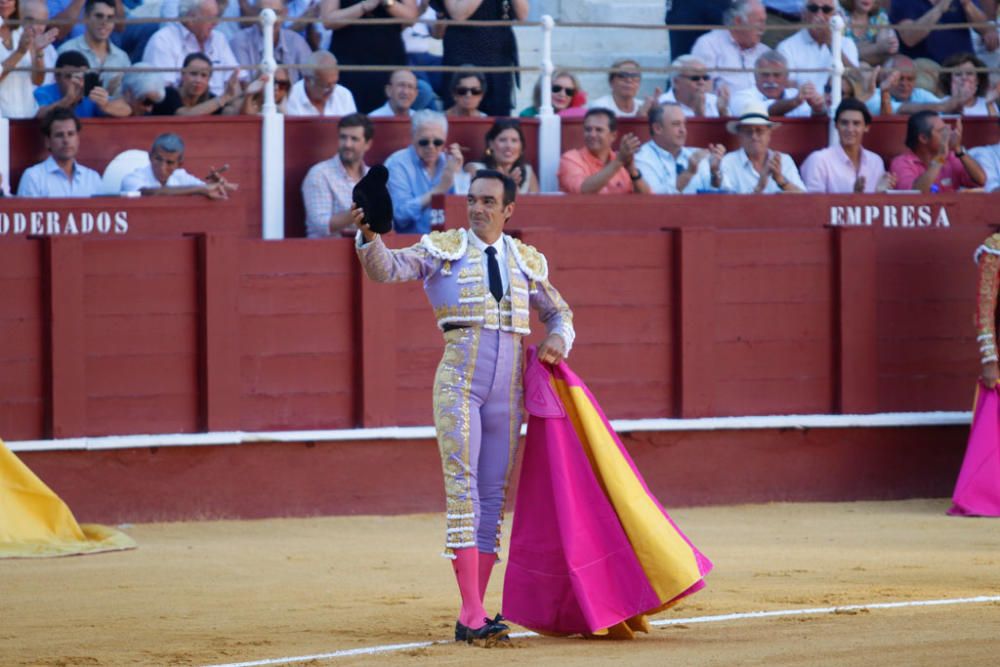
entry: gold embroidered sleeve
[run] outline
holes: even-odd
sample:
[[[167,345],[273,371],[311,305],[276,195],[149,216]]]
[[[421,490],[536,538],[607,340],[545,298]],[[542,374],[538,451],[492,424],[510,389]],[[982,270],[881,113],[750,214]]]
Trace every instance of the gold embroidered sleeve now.
[[[995,326],[997,301],[997,291],[1000,286],[1000,256],[988,251],[983,252],[979,260],[978,271],[977,302],[976,320],[977,338],[981,358],[984,362],[997,360],[996,336]]]
[[[440,266],[441,260],[430,255],[420,243],[410,247],[396,250],[391,250],[386,247],[379,236],[370,242],[361,244],[359,231],[359,240],[356,244],[356,251],[367,276],[377,282],[401,282],[411,280],[423,279],[430,275]]]
[[[546,280],[533,281],[530,291],[530,304],[539,314],[540,319],[546,328],[548,334],[558,334],[565,341],[565,352],[567,357],[572,347],[575,339],[575,330],[573,326],[573,314],[569,306],[554,286]]]

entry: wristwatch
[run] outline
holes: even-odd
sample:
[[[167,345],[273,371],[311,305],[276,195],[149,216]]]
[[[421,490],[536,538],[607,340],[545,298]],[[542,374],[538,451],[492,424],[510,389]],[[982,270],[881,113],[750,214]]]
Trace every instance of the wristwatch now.
[[[629,175],[630,179],[634,182],[639,180],[642,179],[642,174],[640,170],[636,168],[634,176],[630,173]]]
[[[963,157],[967,152],[964,147],[965,146],[961,146],[955,151],[955,155],[958,159],[959,158]]]

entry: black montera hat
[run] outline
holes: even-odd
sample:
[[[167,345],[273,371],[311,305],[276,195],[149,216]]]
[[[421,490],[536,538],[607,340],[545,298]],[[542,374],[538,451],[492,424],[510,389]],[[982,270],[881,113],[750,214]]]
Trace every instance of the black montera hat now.
[[[393,208],[391,197],[386,185],[388,178],[388,169],[382,165],[377,165],[370,168],[366,175],[355,185],[352,197],[357,206],[364,210],[366,222],[372,231],[381,234],[387,233],[392,230]]]

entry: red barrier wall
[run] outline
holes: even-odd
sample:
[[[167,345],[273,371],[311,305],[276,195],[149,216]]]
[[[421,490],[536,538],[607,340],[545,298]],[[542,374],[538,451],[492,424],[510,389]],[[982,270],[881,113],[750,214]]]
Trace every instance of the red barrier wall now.
[[[866,196],[537,197],[520,200],[510,229],[547,253],[554,281],[574,308],[579,338],[570,360],[597,393],[611,418],[967,409],[977,353],[970,319],[974,304],[972,251],[988,233],[996,195],[968,194],[932,197]],[[442,344],[419,284],[379,285],[361,279],[351,240],[263,242],[222,235],[196,235],[171,239],[54,237],[0,242],[0,280],[11,297],[0,301],[0,336],[7,342],[0,363],[7,372],[0,398],[2,437],[13,440],[92,435],[219,430],[273,430],[431,424],[430,387]],[[828,226],[823,221],[852,219],[873,211],[907,226]],[[443,201],[453,225],[465,215],[461,197]],[[391,234],[389,244],[400,247],[418,239]],[[796,220],[776,220],[776,211],[791,211]]]

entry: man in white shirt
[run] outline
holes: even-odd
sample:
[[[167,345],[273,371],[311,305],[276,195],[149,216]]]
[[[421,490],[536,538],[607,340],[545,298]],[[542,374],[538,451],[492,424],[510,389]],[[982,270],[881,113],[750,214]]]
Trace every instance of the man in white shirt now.
[[[982,168],[988,178],[984,188],[987,192],[991,192],[1000,188],[1000,143],[989,145],[976,147],[969,149],[969,153]]]
[[[43,121],[41,129],[45,138],[45,143],[50,155],[46,160],[29,168],[22,174],[17,194],[22,197],[89,197],[99,192],[102,178],[95,171],[77,163],[76,159],[79,149],[79,134],[81,127],[80,121],[70,109],[60,107],[52,111]]]
[[[777,124],[771,121],[763,104],[753,102],[745,108],[738,119],[727,123],[727,129],[730,133],[738,135],[741,148],[724,156],[721,163],[722,176],[728,189],[741,194],[787,192],[804,192],[805,188],[794,162],[789,155],[769,150],[771,135]]]
[[[714,73],[716,88],[721,84],[726,84],[732,93],[754,87],[753,67],[758,58],[769,49],[760,42],[766,20],[766,12],[760,0],[736,0],[725,15],[725,24],[733,29],[720,29],[711,31],[699,37],[693,47],[691,54],[706,64],[709,69],[721,68],[726,69],[742,69],[742,72],[732,72],[718,71]]]
[[[311,55],[307,64],[315,67],[304,72],[303,78],[292,86],[286,107],[286,116],[344,116],[357,111],[353,95],[347,88],[338,84],[339,72],[336,58],[328,51],[317,51]]]
[[[832,66],[832,54],[830,49],[831,31],[829,24],[832,17],[838,10],[836,0],[808,0],[801,10],[802,23],[810,24],[809,28],[800,30],[781,42],[777,48],[792,66],[793,77],[799,87],[810,81],[817,90],[823,91],[830,76],[829,71]],[[854,40],[845,38],[842,42],[842,55],[846,67],[858,67],[858,51]],[[798,69],[822,69],[828,71],[800,72]]]
[[[155,139],[150,151],[150,164],[133,171],[122,180],[120,191],[124,193],[139,192],[144,196],[157,195],[186,195],[195,194],[202,195],[210,199],[226,199],[230,190],[235,189],[235,185],[228,183],[213,171],[212,182],[208,184],[192,175],[183,168],[185,144],[177,134],[167,133],[159,136]]]
[[[417,77],[409,70],[401,69],[393,72],[385,89],[387,100],[385,104],[369,113],[368,118],[379,117],[394,117],[402,119],[409,119],[414,113],[412,107],[417,97],[418,89]]]
[[[708,149],[697,149],[684,146],[687,135],[685,114],[676,102],[653,106],[649,113],[649,120],[651,140],[645,143],[635,155],[634,161],[653,194],[692,194],[701,191],[717,190],[722,188],[721,158],[727,153],[722,145],[709,144]]]
[[[768,50],[755,62],[755,87],[735,93],[730,107],[738,115],[751,101],[765,105],[769,116],[802,117],[825,115],[827,111],[825,96],[810,83],[806,83],[799,88],[789,87],[787,59],[776,50]]]
[[[91,68],[100,73],[103,68],[127,68],[132,64],[126,53],[110,41],[110,36],[115,26],[114,20],[116,15],[115,0],[87,0],[84,7],[85,33],[65,41],[58,49],[59,55],[68,51],[77,51],[86,57]],[[124,72],[102,72],[102,86],[113,94],[117,92],[117,84]]]
[[[661,96],[658,103],[678,102],[687,117],[718,117],[728,115],[729,91],[728,86],[724,84],[720,85],[718,96],[710,92],[712,76],[708,74],[706,65],[699,59],[691,55],[686,55],[675,59],[671,66],[672,70],[670,78],[671,90]]]
[[[211,19],[217,19],[219,12],[216,0],[179,0],[180,23],[169,23],[153,34],[146,46],[142,61],[160,68],[174,68],[174,72],[165,74],[165,80],[176,87],[180,85],[180,72],[184,60],[190,53],[203,52],[211,60],[213,71],[209,84],[209,91],[218,96],[224,93],[227,82],[238,63],[225,37],[215,29],[215,22]]]

